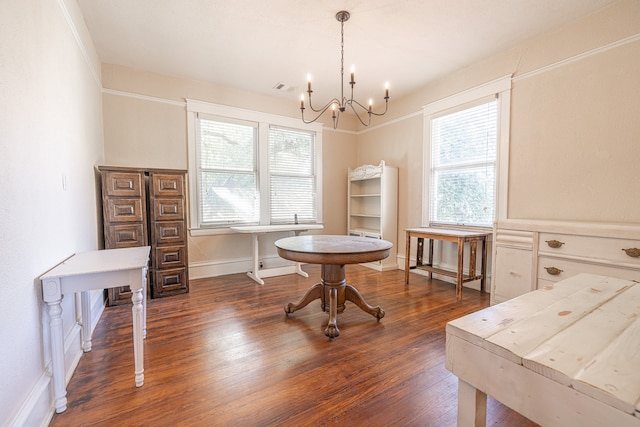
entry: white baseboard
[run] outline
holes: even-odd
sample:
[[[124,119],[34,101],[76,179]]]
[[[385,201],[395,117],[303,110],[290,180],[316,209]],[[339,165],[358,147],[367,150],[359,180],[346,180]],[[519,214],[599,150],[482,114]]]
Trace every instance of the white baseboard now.
[[[198,279],[231,274],[244,273],[248,272],[252,270],[252,258],[239,258],[239,259],[205,262],[189,263],[189,279]],[[265,269],[272,269],[291,265],[292,263],[277,256],[262,258]]]
[[[8,426],[15,427],[48,426],[55,412],[51,364],[51,360],[49,360],[43,372],[27,397],[16,415],[9,421]],[[81,327],[77,322],[64,338],[65,385],[68,384],[83,354],[81,347],[82,342]],[[105,300],[102,291],[93,291],[91,297],[91,330],[92,333],[105,309]]]

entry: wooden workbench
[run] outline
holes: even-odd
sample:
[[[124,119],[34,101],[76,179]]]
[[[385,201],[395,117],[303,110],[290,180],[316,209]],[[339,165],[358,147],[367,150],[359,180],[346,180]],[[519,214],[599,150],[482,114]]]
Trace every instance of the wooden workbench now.
[[[459,377],[458,400],[458,426],[484,426],[486,421],[486,394],[490,395],[538,424],[545,426],[573,426],[588,427],[617,426],[640,427],[640,282],[587,274],[580,274],[541,289],[449,322],[446,327],[446,368]]]

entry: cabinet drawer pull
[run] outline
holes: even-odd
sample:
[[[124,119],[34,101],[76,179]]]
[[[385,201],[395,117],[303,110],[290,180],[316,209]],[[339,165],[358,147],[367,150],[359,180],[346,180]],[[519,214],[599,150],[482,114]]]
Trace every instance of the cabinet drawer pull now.
[[[544,267],[548,274],[553,275],[559,275],[559,274],[564,271],[555,267]]]
[[[640,257],[640,248],[628,248],[626,249],[622,249],[628,256],[633,257],[635,258]]]
[[[546,240],[548,241],[544,241],[548,244],[549,247],[554,248],[560,248],[564,243],[557,240]]]

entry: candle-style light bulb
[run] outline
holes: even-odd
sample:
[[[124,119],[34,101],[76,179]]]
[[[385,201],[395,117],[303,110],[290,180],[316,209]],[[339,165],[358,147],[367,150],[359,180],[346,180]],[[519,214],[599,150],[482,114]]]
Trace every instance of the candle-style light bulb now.
[[[350,72],[351,84],[353,84],[355,83],[354,76],[355,72],[355,68],[352,64]]]
[[[372,106],[373,102],[371,98],[370,97],[368,106],[369,108],[368,110],[371,114],[372,110]]]
[[[311,76],[308,72],[307,77],[308,91],[311,91]]]
[[[304,94],[301,94],[300,98],[301,104],[300,108],[303,109],[304,109]]]
[[[387,81],[385,84],[385,99],[389,98],[389,84]]]

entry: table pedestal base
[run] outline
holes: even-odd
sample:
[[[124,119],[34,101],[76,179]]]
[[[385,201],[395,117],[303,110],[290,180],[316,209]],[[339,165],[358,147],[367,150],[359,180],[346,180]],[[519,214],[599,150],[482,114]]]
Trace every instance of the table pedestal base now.
[[[289,303],[284,307],[285,313],[289,314],[303,308],[311,302],[317,299],[321,299],[321,306],[322,310],[329,313],[329,321],[324,333],[330,338],[334,338],[340,335],[337,325],[337,314],[344,311],[346,301],[351,301],[361,309],[379,319],[383,318],[385,314],[384,310],[379,306],[374,307],[368,304],[360,294],[356,288],[351,285],[346,284],[346,270],[344,264],[340,265],[327,264],[329,265],[322,265],[321,274],[321,282],[313,286],[309,289],[298,303]]]

